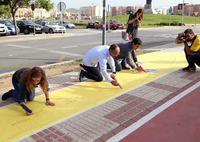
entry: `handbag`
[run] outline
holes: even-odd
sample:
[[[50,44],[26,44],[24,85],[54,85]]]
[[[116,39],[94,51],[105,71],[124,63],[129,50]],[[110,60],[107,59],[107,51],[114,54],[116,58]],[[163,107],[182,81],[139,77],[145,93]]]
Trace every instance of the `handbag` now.
[[[130,36],[126,31],[122,31],[122,39],[126,41],[130,41],[131,37],[130,38],[131,34]]]

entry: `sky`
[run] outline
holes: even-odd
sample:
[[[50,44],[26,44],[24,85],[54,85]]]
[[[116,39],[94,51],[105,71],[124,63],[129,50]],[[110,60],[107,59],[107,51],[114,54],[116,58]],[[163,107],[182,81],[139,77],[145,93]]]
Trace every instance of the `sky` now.
[[[92,4],[93,3],[95,5],[102,5],[102,0],[70,0],[52,0],[50,1],[55,3],[55,7],[57,7],[57,3],[61,1],[66,3],[65,4],[67,5],[67,9],[70,8],[74,8],[78,9],[83,6],[87,6]],[[146,0],[106,0],[106,5],[117,6],[144,6],[146,4]],[[178,5],[179,3],[183,3],[183,0],[156,0],[152,0],[153,8],[168,7]],[[200,0],[184,0],[186,2],[184,3],[196,4],[200,4]]]

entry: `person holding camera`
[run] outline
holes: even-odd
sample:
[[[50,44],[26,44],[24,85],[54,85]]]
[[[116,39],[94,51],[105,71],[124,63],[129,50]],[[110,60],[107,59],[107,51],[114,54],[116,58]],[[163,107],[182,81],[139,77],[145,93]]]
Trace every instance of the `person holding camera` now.
[[[192,71],[196,70],[196,68],[195,64],[199,66],[200,66],[200,35],[195,35],[192,29],[186,29],[183,33],[179,33],[175,41],[176,44],[182,44],[183,42],[184,46],[184,49],[186,57],[186,59],[189,65],[181,70],[186,71]]]

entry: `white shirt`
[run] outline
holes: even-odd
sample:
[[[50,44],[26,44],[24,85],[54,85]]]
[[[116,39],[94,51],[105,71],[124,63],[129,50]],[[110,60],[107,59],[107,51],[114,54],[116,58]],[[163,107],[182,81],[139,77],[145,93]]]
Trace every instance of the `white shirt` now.
[[[106,80],[106,81],[110,82],[114,79],[111,78],[107,72],[107,61],[109,61],[109,64],[111,68],[112,72],[116,72],[115,68],[114,59],[110,56],[109,51],[109,46],[105,46],[107,45],[103,46],[98,46],[93,48],[87,52],[83,58],[83,63],[85,66],[92,67],[96,67],[98,62],[99,62],[100,68],[101,71]]]

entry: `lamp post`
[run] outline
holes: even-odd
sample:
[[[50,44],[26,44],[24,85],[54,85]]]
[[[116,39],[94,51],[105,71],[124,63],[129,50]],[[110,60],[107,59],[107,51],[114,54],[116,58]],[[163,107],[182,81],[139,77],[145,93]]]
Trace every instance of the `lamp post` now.
[[[103,29],[102,38],[103,36],[102,41],[102,45],[105,45],[106,43],[106,0],[103,0]]]
[[[183,0],[182,11],[182,17],[181,26],[183,26],[183,22],[184,10],[184,0]]]

